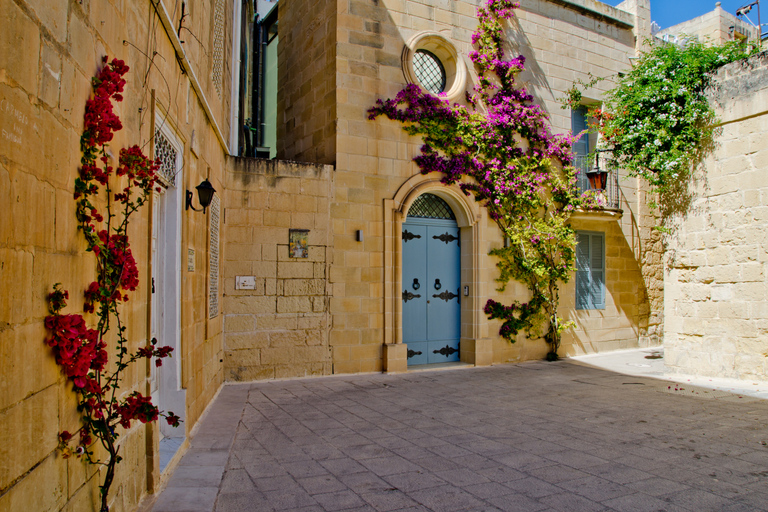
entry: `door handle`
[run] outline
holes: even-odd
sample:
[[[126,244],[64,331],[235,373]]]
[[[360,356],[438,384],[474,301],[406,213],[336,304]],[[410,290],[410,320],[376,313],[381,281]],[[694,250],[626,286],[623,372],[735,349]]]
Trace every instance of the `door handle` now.
[[[418,290],[420,287],[420,283],[419,283],[417,278],[414,278],[412,286],[414,290]]]
[[[441,288],[441,284],[439,279],[436,279],[435,282],[434,287],[436,290],[440,290]]]

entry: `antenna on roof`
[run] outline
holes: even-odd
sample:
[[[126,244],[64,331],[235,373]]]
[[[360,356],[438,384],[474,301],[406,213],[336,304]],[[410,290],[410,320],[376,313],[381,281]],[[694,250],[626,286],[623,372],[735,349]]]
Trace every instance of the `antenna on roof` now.
[[[760,0],[755,0],[743,6],[736,10],[736,16],[741,17],[746,17],[747,21],[754,26],[756,25],[751,21],[747,15],[752,9],[752,7],[757,6],[757,12],[758,22],[756,26],[758,30],[758,40],[762,42],[763,36],[763,32],[760,13]]]

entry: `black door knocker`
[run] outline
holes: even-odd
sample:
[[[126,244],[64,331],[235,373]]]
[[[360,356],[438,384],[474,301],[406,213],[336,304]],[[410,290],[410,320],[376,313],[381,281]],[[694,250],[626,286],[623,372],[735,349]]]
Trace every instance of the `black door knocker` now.
[[[434,287],[436,290],[440,290],[441,288],[441,284],[439,279],[436,279],[435,282]]]
[[[419,283],[417,278],[414,278],[412,286],[414,290],[418,290],[420,287],[420,283]]]

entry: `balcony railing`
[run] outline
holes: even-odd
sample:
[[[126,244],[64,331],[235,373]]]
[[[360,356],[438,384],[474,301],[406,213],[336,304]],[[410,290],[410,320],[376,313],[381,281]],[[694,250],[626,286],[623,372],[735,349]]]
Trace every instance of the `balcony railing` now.
[[[579,189],[582,193],[586,192],[594,195],[596,203],[603,209],[619,209],[620,199],[620,193],[618,179],[618,172],[608,164],[604,167],[608,169],[608,173],[605,190],[601,190],[592,189],[588,178],[587,173],[594,164],[594,157],[576,155],[574,158],[574,166],[577,171],[577,177]],[[603,165],[601,162],[601,169]]]

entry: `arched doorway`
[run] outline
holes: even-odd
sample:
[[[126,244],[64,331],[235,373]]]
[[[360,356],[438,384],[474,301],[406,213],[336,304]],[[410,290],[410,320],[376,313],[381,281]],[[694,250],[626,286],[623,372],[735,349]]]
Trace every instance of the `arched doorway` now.
[[[407,345],[408,366],[416,365],[459,361],[459,344],[461,333],[461,255],[459,229],[454,212],[449,205],[437,195],[424,193],[414,200],[409,209],[406,220],[402,225],[402,340]]]

